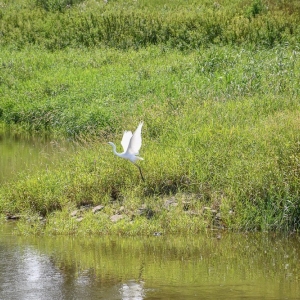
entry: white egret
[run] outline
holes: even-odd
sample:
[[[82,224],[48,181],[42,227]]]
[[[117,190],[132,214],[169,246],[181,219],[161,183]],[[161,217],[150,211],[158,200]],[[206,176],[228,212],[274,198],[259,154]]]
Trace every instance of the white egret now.
[[[133,134],[132,133],[131,131],[125,131],[121,142],[124,152],[120,153],[119,154],[116,150],[116,145],[111,142],[107,142],[112,146],[113,150],[113,153],[118,156],[122,158],[126,159],[130,161],[136,166],[138,167],[142,180],[145,181],[143,176],[142,173],[140,166],[136,164],[137,159],[138,160],[143,160],[143,158],[139,157],[139,151],[142,145],[141,130],[144,122],[140,122],[137,128]]]

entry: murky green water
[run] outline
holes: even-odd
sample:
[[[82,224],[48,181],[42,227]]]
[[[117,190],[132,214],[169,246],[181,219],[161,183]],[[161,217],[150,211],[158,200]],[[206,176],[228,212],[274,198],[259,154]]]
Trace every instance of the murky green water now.
[[[143,238],[88,237],[84,238],[60,237],[23,237],[11,235],[12,225],[1,227],[0,236],[0,299],[145,299],[300,299],[300,237],[295,235],[286,237],[269,234],[222,234],[219,239],[213,234],[206,234],[187,238],[183,237],[162,236]]]
[[[56,162],[75,150],[74,144],[60,141],[60,142],[48,139],[47,137],[39,138],[28,135],[21,135],[8,132],[0,132],[0,184],[15,179],[20,172],[26,174],[42,168],[44,169],[51,168]]]

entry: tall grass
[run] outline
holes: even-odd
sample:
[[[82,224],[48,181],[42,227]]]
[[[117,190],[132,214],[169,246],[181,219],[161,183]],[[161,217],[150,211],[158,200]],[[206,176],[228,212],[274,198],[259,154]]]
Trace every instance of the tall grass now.
[[[158,113],[175,113],[183,104],[193,98],[199,105],[209,101],[224,102],[235,99],[240,101],[244,98],[257,97],[286,97],[287,106],[297,101],[299,94],[299,53],[291,47],[278,47],[268,50],[260,50],[254,51],[241,48],[217,47],[184,53],[177,51],[166,51],[158,47],[153,47],[142,50],[125,52],[109,49],[85,51],[71,49],[53,53],[32,48],[22,51],[3,50],[2,55],[0,121],[10,126],[22,128],[27,131],[51,131],[73,137],[83,133],[107,134],[121,131],[129,118],[146,118],[145,109],[155,107]],[[274,110],[279,109],[276,101],[271,106]],[[154,128],[150,129],[153,136],[158,135]]]
[[[106,2],[100,1],[38,0],[35,5],[33,1],[16,1],[21,4],[6,2],[0,7],[1,45],[7,45],[17,48],[23,48],[27,45],[36,45],[51,50],[62,49],[68,47],[92,47],[107,46],[122,49],[137,49],[151,45],[161,45],[182,50],[191,49],[212,45],[242,45],[248,47],[272,47],[279,44],[289,43],[294,45],[298,43],[300,34],[299,19],[299,4],[296,0],[283,3],[275,1],[271,2],[259,0],[247,1],[223,1],[219,3],[207,1],[170,1],[160,4],[156,1],[110,1]]]

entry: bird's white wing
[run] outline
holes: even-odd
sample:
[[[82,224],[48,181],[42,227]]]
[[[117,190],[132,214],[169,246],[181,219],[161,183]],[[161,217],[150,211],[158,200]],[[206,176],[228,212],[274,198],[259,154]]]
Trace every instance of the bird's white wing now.
[[[128,148],[130,140],[132,136],[132,132],[130,131],[125,131],[123,135],[123,137],[121,143],[122,146],[124,150],[124,152],[126,152]]]
[[[142,123],[141,121],[137,128],[133,134],[131,138],[126,152],[130,154],[138,155],[142,144],[141,130],[143,125],[143,121]]]

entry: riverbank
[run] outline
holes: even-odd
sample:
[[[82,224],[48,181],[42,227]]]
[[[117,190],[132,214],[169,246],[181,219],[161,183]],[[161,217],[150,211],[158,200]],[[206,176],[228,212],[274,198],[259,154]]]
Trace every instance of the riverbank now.
[[[291,10],[298,2],[290,2],[287,7],[266,6],[262,0],[249,3],[247,13],[235,3],[235,10],[225,18],[230,5],[217,8],[219,18],[211,17],[223,29],[213,38],[195,15],[192,19],[185,9],[165,6],[167,16],[165,26],[174,30],[172,38],[136,45],[131,31],[124,30],[124,40],[134,43],[122,48],[119,40],[113,45],[105,39],[94,46],[77,41],[59,48],[47,48],[52,32],[48,26],[44,36],[39,34],[40,40],[22,42],[21,35],[14,42],[10,41],[11,32],[30,32],[27,26],[43,26],[38,22],[25,22],[26,16],[35,19],[41,13],[48,21],[55,17],[64,24],[68,14],[78,21],[84,16],[90,16],[91,10],[78,5],[59,11],[53,11],[46,7],[23,10],[26,5],[17,8],[23,11],[18,20],[2,18],[1,22],[14,22],[13,30],[5,35],[5,43],[1,44],[1,90],[0,121],[4,128],[28,134],[43,134],[75,140],[79,146],[76,152],[57,164],[50,171],[42,168],[31,175],[20,174],[17,179],[0,187],[0,211],[3,221],[7,215],[19,217],[18,226],[21,233],[52,234],[96,234],[145,235],[175,233],[191,234],[210,228],[233,230],[274,230],[293,231],[299,229],[300,219],[299,192],[300,118],[299,101],[300,59],[298,42],[299,26],[297,10]],[[134,130],[143,119],[143,143],[140,154],[145,160],[140,162],[146,182],[141,181],[137,168],[128,162],[114,156],[108,141],[114,142],[119,147],[124,130]],[[231,24],[241,13],[249,25],[248,31],[240,32],[240,42],[226,40]],[[181,12],[180,17],[191,22],[184,37],[175,25],[182,24],[173,15],[174,10]],[[249,34],[261,20],[268,20],[270,26],[254,36]],[[207,37],[198,45],[187,39],[194,31]],[[285,13],[291,20],[289,29],[281,22],[272,27],[274,16],[285,23]],[[100,8],[111,14],[114,10],[112,5]],[[161,6],[146,7],[144,12],[156,8],[162,15]],[[272,43],[264,44],[266,36],[262,33],[268,33]],[[1,10],[14,15],[8,5]],[[204,11],[213,9],[200,1]],[[63,37],[58,35],[55,45],[60,45]],[[186,47],[178,47],[183,36]],[[101,23],[90,24],[90,29],[101,25]],[[149,26],[145,26],[145,38],[148,33]],[[97,205],[100,210],[92,211]]]
[[[81,148],[67,159],[57,164],[53,170],[41,170],[31,176],[21,175],[16,182],[8,183],[0,188],[0,206],[3,213],[8,212],[12,215],[23,215],[19,225],[22,232],[50,233],[65,234],[85,232],[104,234],[147,234],[177,232],[194,233],[212,226],[232,230],[298,230],[298,179],[299,112],[297,100],[291,102],[278,97],[261,100],[254,98],[222,102],[206,102],[198,107],[193,103],[187,102],[172,114],[157,110],[151,113],[145,112],[145,124],[143,128],[143,143],[141,154],[145,160],[140,163],[146,182],[141,181],[138,170],[132,164],[113,155],[108,140],[118,143],[121,139],[122,131],[106,139],[81,141]],[[99,205],[105,206],[101,212],[94,214],[92,208]],[[111,218],[115,215],[121,215],[120,221],[114,222]],[[71,216],[74,210],[80,210],[79,216]],[[175,198],[174,206],[166,204]],[[137,124],[133,124],[125,129],[134,129]]]

